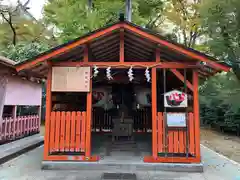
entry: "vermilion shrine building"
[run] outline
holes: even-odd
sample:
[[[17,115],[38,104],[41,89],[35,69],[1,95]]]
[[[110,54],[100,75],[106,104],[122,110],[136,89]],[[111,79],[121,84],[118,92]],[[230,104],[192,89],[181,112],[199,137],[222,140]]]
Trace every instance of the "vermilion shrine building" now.
[[[119,161],[123,158],[146,163],[193,163],[197,164],[201,162],[200,143],[199,102],[198,88],[199,78],[206,78],[222,71],[229,71],[229,67],[202,53],[170,41],[159,35],[126,21],[118,22],[56,47],[16,66],[18,72],[30,71],[47,80],[46,113],[46,130],[43,162],[84,161],[105,161],[109,159]]]

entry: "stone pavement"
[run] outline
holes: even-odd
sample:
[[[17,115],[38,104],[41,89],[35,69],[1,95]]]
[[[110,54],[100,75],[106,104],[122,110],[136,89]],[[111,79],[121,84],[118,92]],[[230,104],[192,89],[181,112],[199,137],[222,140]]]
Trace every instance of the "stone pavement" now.
[[[43,146],[37,148],[10,161],[0,166],[0,180],[100,180],[101,178],[102,172],[98,171],[92,172],[94,171],[45,171],[41,170],[41,163],[43,151]],[[201,150],[202,150],[204,164],[204,173],[180,173],[159,171],[157,172],[151,172],[147,171],[135,172],[138,180],[238,180],[236,176],[240,176],[240,166],[220,156],[208,149],[202,146]],[[119,172],[118,170],[114,172]]]
[[[34,135],[17,140],[6,144],[0,145],[0,164],[1,164],[17,156],[26,152],[39,146],[43,144],[44,140],[44,137],[39,135],[40,134],[35,134],[37,135]]]

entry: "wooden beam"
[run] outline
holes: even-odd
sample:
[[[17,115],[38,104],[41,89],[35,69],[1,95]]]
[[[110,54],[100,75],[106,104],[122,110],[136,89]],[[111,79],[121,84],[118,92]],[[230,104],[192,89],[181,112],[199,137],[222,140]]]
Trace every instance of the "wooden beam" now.
[[[156,62],[161,62],[160,55],[160,50],[157,46],[156,51]]]
[[[176,69],[170,69],[170,70],[178,79],[184,83],[184,76]],[[193,91],[193,85],[187,80],[186,79],[186,84],[188,88],[192,91]]]
[[[230,69],[230,67],[228,67],[213,61],[203,56],[185,49],[186,48],[183,48],[171,43],[159,38],[159,37],[156,36],[143,31],[138,28],[125,23],[124,22],[123,27],[126,29],[131,31],[156,43],[169,47],[169,48],[181,53],[188,56],[192,57],[193,59],[197,59],[201,61],[206,62],[210,65],[215,68],[217,68],[224,71],[229,71]]]
[[[87,43],[84,47],[84,53],[83,62],[88,62],[89,60],[89,47]]]
[[[149,41],[151,41],[155,43],[160,44],[178,52],[191,57],[198,60],[208,63],[213,68],[225,71],[229,71],[230,67],[220,64],[211,60],[205,56],[200,54],[171,43],[158,37],[158,36],[148,33],[134,26],[124,23],[120,23],[116,24],[109,27],[100,31],[93,32],[93,33],[80,39],[68,44],[67,44],[62,47],[57,48],[43,55],[38,56],[36,59],[27,61],[20,63],[15,66],[17,71],[20,71],[24,69],[30,68],[35,65],[53,57],[65,52],[76,47],[84,44],[104,35],[111,33],[115,30],[122,28],[126,29],[141,36]]]
[[[198,79],[198,73],[195,69],[193,72],[193,111],[194,115],[195,133],[195,138],[196,158],[199,159],[199,163],[201,158],[200,151],[200,122],[199,101],[199,95],[198,88],[199,84]]]
[[[120,28],[123,25],[119,24],[115,24],[115,25],[109,27],[101,31],[96,32],[91,34],[91,35],[84,37],[78,40],[63,47],[57,49],[51,52],[41,56],[37,58],[32,61],[27,61],[18,65],[16,65],[16,69],[17,71],[21,71],[21,70],[29,68],[33,66],[38,63],[42,62],[50,58],[65,52],[66,51],[67,51],[78,46],[88,42],[94,39],[112,32],[113,31]]]
[[[93,66],[95,65],[101,68],[106,68],[110,66],[114,67],[115,68],[128,68],[132,66],[135,68],[144,68],[149,67],[149,68],[153,67],[160,68],[169,68],[178,69],[191,68],[195,68],[197,67],[195,63],[184,63],[166,62],[162,62],[158,63],[154,62],[138,62],[137,60],[134,62],[122,62],[124,63],[116,62],[77,62],[57,62],[52,65],[55,66],[63,66],[68,67],[83,66]]]
[[[156,158],[157,158],[157,73],[156,68],[152,68],[151,73],[151,80],[152,78],[151,89],[152,105],[152,156]]]
[[[121,63],[124,62],[124,29],[120,29],[120,49],[119,56],[120,60],[119,60]]]
[[[51,91],[52,79],[52,68],[49,63],[49,69],[47,77],[47,81],[46,98],[46,106],[45,123],[45,128],[44,145],[44,152],[43,159],[46,161],[49,153],[49,143],[50,127],[50,120],[52,104],[52,95]]]

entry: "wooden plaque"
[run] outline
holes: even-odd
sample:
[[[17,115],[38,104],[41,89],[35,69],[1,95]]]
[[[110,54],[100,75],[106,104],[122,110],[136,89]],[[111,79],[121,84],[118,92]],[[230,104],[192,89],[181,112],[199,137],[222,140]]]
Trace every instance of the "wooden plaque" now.
[[[52,91],[59,92],[89,92],[90,90],[90,67],[53,67],[52,70]]]
[[[167,123],[168,127],[186,127],[186,113],[167,113]]]

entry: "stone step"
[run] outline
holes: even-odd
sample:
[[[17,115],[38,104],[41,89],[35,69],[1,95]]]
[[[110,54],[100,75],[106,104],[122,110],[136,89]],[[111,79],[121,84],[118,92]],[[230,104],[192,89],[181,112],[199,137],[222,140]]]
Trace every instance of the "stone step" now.
[[[112,161],[108,160],[101,160],[98,162],[82,162],[60,161],[43,161],[42,164],[42,169],[61,170],[74,170],[85,171],[83,170],[92,171],[108,171],[106,172],[117,171],[125,172],[134,171],[164,171],[185,172],[203,172],[203,164],[197,164],[191,163],[193,164],[173,163],[145,163],[137,157],[134,157],[138,159],[138,160],[129,158],[128,160],[119,160],[113,159]]]

